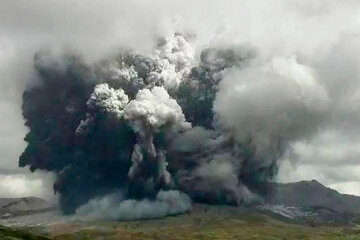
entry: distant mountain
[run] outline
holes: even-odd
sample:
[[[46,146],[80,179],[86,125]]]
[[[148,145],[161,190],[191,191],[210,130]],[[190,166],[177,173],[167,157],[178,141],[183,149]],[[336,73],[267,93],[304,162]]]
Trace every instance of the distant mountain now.
[[[15,216],[24,215],[43,212],[46,211],[50,210],[54,208],[50,203],[42,199],[34,197],[24,197],[22,198],[0,198],[0,218],[6,218]]]
[[[320,183],[315,180],[310,181],[303,181],[292,183],[282,184],[278,183],[270,184],[270,189],[265,199],[267,204],[278,205],[282,205],[294,207],[300,207],[323,208],[329,209],[336,212],[341,213],[360,214],[360,197],[351,195],[343,194],[340,193],[335,190],[326,187]]]

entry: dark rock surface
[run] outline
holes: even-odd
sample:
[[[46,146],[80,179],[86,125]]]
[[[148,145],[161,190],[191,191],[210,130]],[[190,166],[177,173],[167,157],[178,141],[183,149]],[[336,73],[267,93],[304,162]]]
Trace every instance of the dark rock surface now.
[[[293,207],[308,207],[318,209],[333,211],[340,213],[356,214],[360,214],[360,197],[352,195],[342,194],[332,189],[326,187],[315,180],[310,181],[303,181],[292,183],[283,184],[277,183],[270,184],[268,194],[265,199],[267,204],[282,205]]]

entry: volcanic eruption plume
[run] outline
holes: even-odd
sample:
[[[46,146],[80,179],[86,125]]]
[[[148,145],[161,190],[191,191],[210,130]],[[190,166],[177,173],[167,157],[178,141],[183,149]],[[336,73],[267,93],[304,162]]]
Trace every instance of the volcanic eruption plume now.
[[[132,219],[158,217],[189,211],[192,201],[238,205],[261,202],[266,190],[266,185],[277,173],[278,161],[291,142],[301,139],[316,131],[329,104],[327,93],[317,81],[310,69],[298,63],[296,58],[274,58],[264,62],[256,61],[256,50],[249,46],[216,46],[203,49],[197,58],[190,39],[178,33],[170,37],[159,40],[153,52],[145,54],[132,50],[123,50],[97,63],[87,65],[78,55],[67,52],[54,56],[50,50],[44,50],[37,53],[33,61],[41,83],[25,91],[23,97],[23,115],[30,130],[25,139],[28,144],[19,161],[20,167],[29,166],[32,171],[39,169],[53,172],[58,176],[53,189],[60,194],[60,204],[64,213],[73,213],[90,218]]]

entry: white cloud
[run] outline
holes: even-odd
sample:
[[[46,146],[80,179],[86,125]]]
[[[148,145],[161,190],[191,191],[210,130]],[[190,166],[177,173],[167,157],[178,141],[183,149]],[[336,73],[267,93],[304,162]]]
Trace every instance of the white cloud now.
[[[7,198],[16,197],[21,197],[34,196],[39,197],[52,202],[57,200],[53,193],[52,186],[55,177],[48,173],[47,174],[38,172],[32,175],[26,174],[10,174],[12,175],[4,174],[0,174],[0,198],[3,197]]]
[[[334,189],[342,193],[347,194],[356,195],[360,196],[360,181],[350,181],[348,182],[343,182],[339,183],[329,184],[329,187]]]

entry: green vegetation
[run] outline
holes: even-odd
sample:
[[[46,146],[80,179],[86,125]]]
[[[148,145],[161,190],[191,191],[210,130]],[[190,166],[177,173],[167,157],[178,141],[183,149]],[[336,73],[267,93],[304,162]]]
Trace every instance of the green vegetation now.
[[[55,240],[103,240],[107,239],[132,240],[298,240],[332,240],[355,239],[360,239],[360,230],[354,227],[334,226],[317,226],[291,223],[279,220],[270,216],[259,213],[249,213],[238,215],[229,213],[225,215],[214,213],[191,214],[178,217],[170,217],[163,219],[148,221],[92,223],[92,227],[88,225],[77,225],[78,231],[53,236]]]
[[[157,229],[127,229],[114,227],[114,230],[82,230],[76,233],[60,235],[54,238],[58,240],[99,239],[139,240],[213,240],[258,240],[273,240],[277,239],[286,240],[304,239],[319,240],[323,240],[360,239],[360,231],[347,229],[323,227],[319,228],[313,228],[296,225],[282,224],[275,225],[259,224],[238,223],[226,224],[222,223],[217,226],[185,226]]]
[[[315,222],[307,221],[303,224],[288,220],[279,216],[252,209],[215,206],[201,206],[190,213],[179,216],[174,216],[161,219],[122,222],[110,221],[88,222],[73,222],[53,223],[42,228],[31,228],[19,230],[12,230],[2,227],[0,229],[0,240],[17,240],[21,239],[36,240],[117,240],[333,240],[360,239],[360,226],[352,225],[319,224]],[[34,233],[47,232],[48,236],[38,235]]]
[[[12,229],[6,227],[0,226],[0,239],[3,240],[47,240],[51,239],[46,236],[38,235],[34,234],[29,231],[24,230]]]

